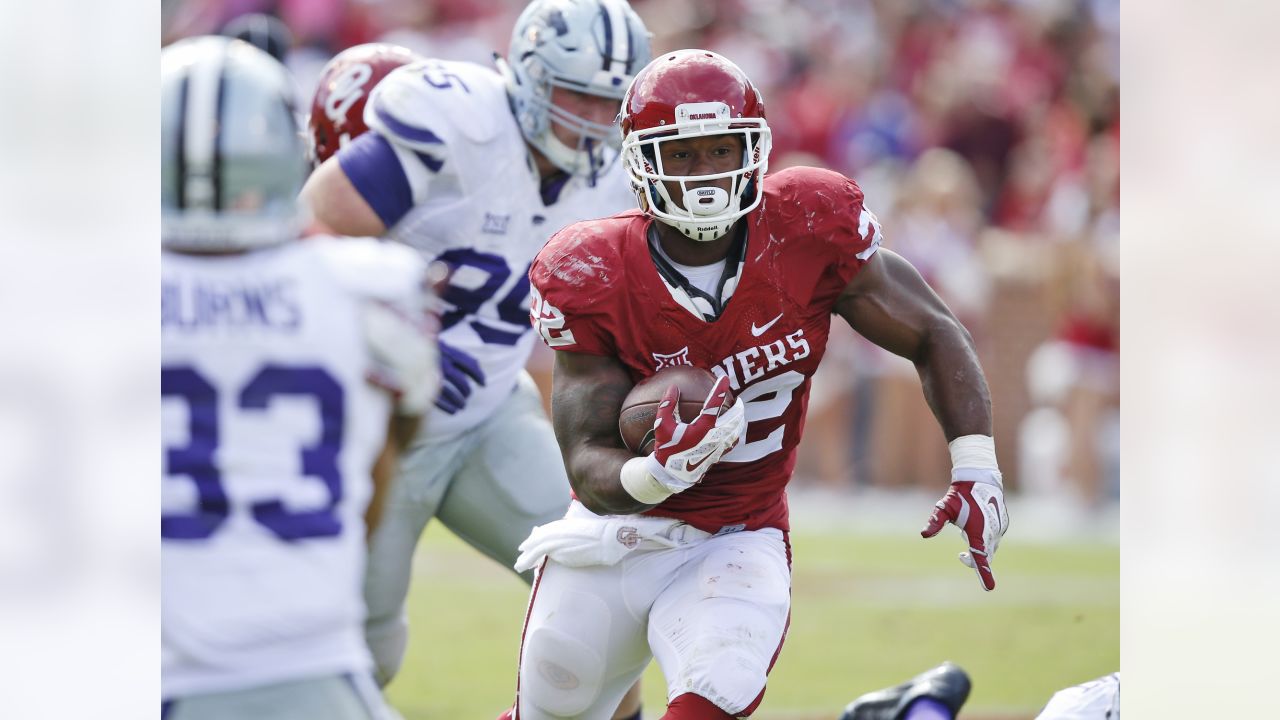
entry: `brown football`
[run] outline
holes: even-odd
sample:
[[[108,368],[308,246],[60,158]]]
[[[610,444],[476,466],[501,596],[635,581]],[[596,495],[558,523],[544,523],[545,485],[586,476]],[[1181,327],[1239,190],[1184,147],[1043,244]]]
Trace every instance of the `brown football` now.
[[[717,376],[708,370],[686,365],[679,365],[664,369],[642,380],[634,386],[624,401],[619,416],[618,427],[625,445],[634,452],[643,455],[651,451],[653,441],[652,432],[657,408],[668,387],[675,384],[680,390],[680,400],[678,406],[678,415],[681,422],[691,422],[701,410],[707,395],[715,383]],[[731,391],[725,407],[733,402],[734,398]]]

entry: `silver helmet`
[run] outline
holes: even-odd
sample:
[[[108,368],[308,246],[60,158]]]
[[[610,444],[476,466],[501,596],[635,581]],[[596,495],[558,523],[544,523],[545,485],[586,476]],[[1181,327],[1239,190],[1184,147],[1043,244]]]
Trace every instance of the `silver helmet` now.
[[[559,168],[571,174],[589,176],[597,174],[616,156],[621,141],[616,124],[592,122],[551,103],[552,89],[558,87],[621,101],[634,75],[650,61],[650,32],[625,0],[533,0],[515,22],[507,60],[498,59],[499,68],[505,78],[514,111],[525,138]],[[567,128],[580,138],[577,146],[568,146],[552,133],[552,122]],[[613,149],[607,158],[605,146]]]
[[[225,37],[208,36],[183,40],[161,50],[162,163],[162,246],[179,250],[211,252],[244,249],[296,239],[303,222],[302,209],[296,199],[307,173],[306,153],[294,109],[295,88],[286,68],[266,53],[245,42]]]

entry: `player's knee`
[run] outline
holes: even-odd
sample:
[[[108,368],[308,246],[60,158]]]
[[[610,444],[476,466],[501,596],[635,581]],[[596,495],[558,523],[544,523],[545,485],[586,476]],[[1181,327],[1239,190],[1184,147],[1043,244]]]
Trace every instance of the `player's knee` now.
[[[606,601],[594,593],[562,589],[558,591],[540,591],[531,612],[521,653],[519,702],[521,717],[575,717],[597,713],[608,670],[606,658],[614,617]]]
[[[763,690],[767,679],[768,661],[745,648],[732,647],[701,655],[707,659],[691,669],[687,687],[708,700],[725,712],[735,717],[742,716]],[[714,639],[709,639],[709,643],[714,643]]]
[[[571,634],[554,627],[544,626],[534,630],[526,637],[521,666],[520,691],[522,708],[526,703],[541,712],[554,717],[575,717],[587,710],[596,700],[600,693],[603,679],[604,662],[600,654]]]
[[[710,700],[725,711],[735,715],[745,715],[764,689],[769,669],[782,637],[783,625],[778,623],[774,609],[743,602],[725,602],[722,598],[717,619],[702,624],[685,654],[685,668],[681,682],[683,686]]]

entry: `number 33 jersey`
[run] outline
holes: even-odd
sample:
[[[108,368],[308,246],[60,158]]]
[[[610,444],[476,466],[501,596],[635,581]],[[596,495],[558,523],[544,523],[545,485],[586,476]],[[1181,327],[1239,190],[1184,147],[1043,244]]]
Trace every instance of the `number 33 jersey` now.
[[[434,359],[434,323],[423,286],[426,264],[414,251],[390,242],[361,239],[313,238],[227,257],[162,254],[162,688],[166,698],[225,690],[334,672],[363,672],[372,665],[363,638],[364,513],[372,493],[371,469],[386,440],[395,395],[373,383],[387,384],[388,310],[396,317],[418,318],[394,332],[396,353],[426,351]],[[423,412],[431,394],[420,392],[421,406],[403,412]],[[429,362],[412,366],[414,374],[432,371]]]
[[[747,238],[740,254],[731,253],[720,299],[724,308],[708,316],[708,299],[698,299],[660,269],[649,241],[651,220],[636,210],[605,220],[576,224],[555,235],[535,261],[530,274],[534,290],[531,318],[545,343],[556,350],[618,357],[636,382],[670,365],[695,365],[728,377],[736,396],[746,403],[747,437],[712,467],[700,484],[667,499],[647,514],[679,518],[709,533],[769,527],[789,530],[784,489],[792,474],[803,426],[811,378],[823,354],[837,298],[879,245],[881,237],[876,217],[863,207],[863,194],[854,182],[836,173],[810,168],[792,168],[765,177],[763,203],[744,218]]]
[[[636,206],[620,163],[615,162],[594,186],[582,178],[568,178],[561,186],[549,189],[547,203],[520,128],[511,112],[503,79],[494,71],[472,63],[429,60],[397,69],[376,86],[364,111],[370,131],[337,153],[343,171],[389,229],[388,236],[418,249],[426,259],[446,262],[451,270],[441,318],[441,341],[477,361],[485,383],[473,385],[464,407],[455,413],[434,412],[426,426],[432,437],[455,436],[487,419],[509,398],[532,348],[533,338],[528,321],[530,263],[553,232],[575,221],[607,216]]]

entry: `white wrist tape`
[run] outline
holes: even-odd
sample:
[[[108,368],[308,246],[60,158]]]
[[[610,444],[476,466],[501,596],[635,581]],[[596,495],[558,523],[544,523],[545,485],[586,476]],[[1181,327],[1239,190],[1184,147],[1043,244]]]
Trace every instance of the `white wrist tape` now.
[[[660,483],[648,470],[648,456],[629,459],[623,466],[620,472],[620,480],[623,487],[633,498],[642,503],[649,505],[657,505],[672,495],[672,491]]]
[[[1002,476],[998,469],[993,438],[985,435],[967,435],[955,439],[948,444],[953,466],[953,480],[964,480],[1002,485]]]

